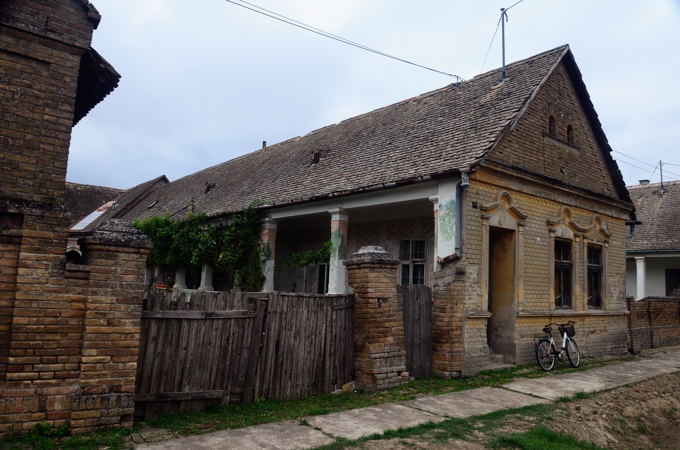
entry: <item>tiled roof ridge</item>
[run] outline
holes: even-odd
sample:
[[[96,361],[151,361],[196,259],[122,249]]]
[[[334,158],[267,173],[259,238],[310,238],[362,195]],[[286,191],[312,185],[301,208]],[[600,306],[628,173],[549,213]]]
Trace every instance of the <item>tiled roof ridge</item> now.
[[[644,184],[639,184],[628,186],[626,187],[630,190],[631,189],[642,189],[649,188],[666,186],[673,185],[680,185],[680,180],[669,180],[671,181],[655,182],[651,182]]]

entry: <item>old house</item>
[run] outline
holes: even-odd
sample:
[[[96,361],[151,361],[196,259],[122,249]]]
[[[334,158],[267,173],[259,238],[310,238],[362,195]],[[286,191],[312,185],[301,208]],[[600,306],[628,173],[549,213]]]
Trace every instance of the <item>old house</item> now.
[[[2,164],[0,174],[0,432],[28,430],[40,422],[57,426],[67,423],[76,431],[112,425],[131,425],[134,402],[134,384],[144,266],[150,243],[123,223],[111,223],[83,237],[80,243],[89,256],[82,264],[73,264],[66,261],[67,230],[72,219],[65,207],[66,184],[65,179],[72,127],[117,86],[120,75],[91,46],[92,35],[100,20],[99,12],[86,0],[6,0],[0,3],[0,157]]]
[[[626,241],[627,251],[627,295],[638,300],[648,297],[680,296],[680,181],[653,183],[644,180],[638,185],[628,187],[630,195],[635,205],[637,218],[639,223],[634,226]]]
[[[362,246],[378,245],[400,261],[394,283],[429,286],[432,321],[432,366],[435,373],[450,375],[476,372],[497,354],[508,362],[527,362],[533,358],[533,336],[549,321],[575,320],[584,353],[589,355],[620,354],[626,352],[625,253],[626,224],[633,213],[632,204],[571,50],[566,45],[509,65],[504,78],[499,69],[332,125],[197,172],[154,190],[123,218],[132,219],[165,214],[179,219],[191,210],[205,213],[217,220],[257,202],[268,216],[261,234],[266,250],[264,290],[348,293],[344,261]],[[285,268],[282,263],[299,251],[319,249],[327,241],[333,242],[329,261],[310,268]],[[211,270],[203,270],[203,278],[212,277]],[[203,280],[201,286],[213,286],[212,280]]]

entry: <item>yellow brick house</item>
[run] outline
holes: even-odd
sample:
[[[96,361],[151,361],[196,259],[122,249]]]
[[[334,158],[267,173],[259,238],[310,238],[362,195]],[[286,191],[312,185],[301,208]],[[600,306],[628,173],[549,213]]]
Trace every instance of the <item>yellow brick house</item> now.
[[[626,351],[625,254],[626,224],[635,212],[571,50],[564,45],[507,66],[504,78],[500,68],[256,151],[166,184],[148,193],[120,218],[134,219],[157,215],[184,216],[190,208],[220,220],[258,200],[267,217],[261,236],[269,251],[263,264],[266,280],[263,289],[323,293],[349,293],[344,262],[362,246],[380,245],[401,263],[393,281],[400,285],[421,284],[430,288],[432,372],[450,376],[477,372],[496,354],[509,363],[524,363],[533,360],[533,337],[547,322],[574,320],[584,355],[622,354]],[[279,262],[300,251],[317,249],[329,240],[333,243],[328,263],[297,269],[283,268]],[[210,289],[230,289],[205,269],[200,286]]]

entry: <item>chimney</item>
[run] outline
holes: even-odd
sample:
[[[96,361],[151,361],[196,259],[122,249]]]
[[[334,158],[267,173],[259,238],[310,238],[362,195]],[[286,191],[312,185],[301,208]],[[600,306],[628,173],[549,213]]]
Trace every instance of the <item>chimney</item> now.
[[[264,140],[262,142],[262,149],[265,149],[267,146],[267,142],[268,141]]]
[[[648,185],[650,182],[650,180],[646,179],[641,179],[640,181],[639,179],[639,184],[645,186],[643,185]]]

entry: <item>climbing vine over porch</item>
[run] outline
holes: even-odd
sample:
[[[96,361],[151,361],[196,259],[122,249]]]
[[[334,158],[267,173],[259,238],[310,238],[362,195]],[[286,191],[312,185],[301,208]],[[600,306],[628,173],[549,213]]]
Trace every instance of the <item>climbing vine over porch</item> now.
[[[167,216],[150,218],[134,221],[133,225],[148,236],[153,243],[153,247],[147,259],[148,264],[166,269],[175,270],[183,268],[199,268],[203,265],[208,265],[216,269],[233,272],[234,276],[234,286],[243,290],[254,291],[260,290],[264,279],[261,269],[261,260],[263,253],[259,232],[262,220],[262,213],[253,206],[243,211],[234,213],[229,216],[228,225],[218,227],[213,220],[203,213],[189,213],[185,219],[174,220]]]

